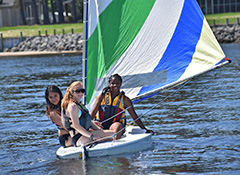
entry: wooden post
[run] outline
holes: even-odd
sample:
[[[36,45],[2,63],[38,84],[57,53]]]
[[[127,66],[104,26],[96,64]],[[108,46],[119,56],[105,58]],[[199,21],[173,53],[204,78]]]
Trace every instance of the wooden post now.
[[[64,29],[62,29],[62,33],[64,36],[65,32]]]
[[[46,29],[45,32],[45,36],[48,36],[47,31]]]
[[[41,37],[41,31],[39,29],[38,32],[39,37]]]
[[[72,27],[71,32],[73,35],[74,33],[74,29]]]
[[[20,40],[22,43],[23,39],[23,35],[21,31],[20,33]]]
[[[53,32],[55,36],[56,34],[56,30],[54,28]]]
[[[3,52],[3,34],[1,32],[0,36],[1,34],[0,38],[1,36],[1,50],[0,51]]]
[[[226,21],[226,25],[229,25],[229,19],[227,17]]]

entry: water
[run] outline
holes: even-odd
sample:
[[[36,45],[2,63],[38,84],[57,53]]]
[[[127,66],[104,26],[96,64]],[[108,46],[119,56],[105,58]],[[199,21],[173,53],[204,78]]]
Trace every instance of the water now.
[[[232,59],[233,63],[222,68],[203,75],[192,80],[175,94],[171,96],[148,113],[149,108],[159,103],[174,90],[171,90],[135,105],[136,110],[139,115],[147,113],[142,119],[146,126],[156,131],[151,148],[140,152],[116,156],[111,156],[89,159],[85,162],[81,160],[61,160],[57,158],[55,152],[59,147],[57,137],[57,129],[45,115],[45,107],[44,92],[47,85],[52,84],[58,85],[64,93],[71,81],[81,80],[81,57],[77,55],[68,56],[28,57],[0,59],[0,77],[1,83],[0,106],[0,164],[1,174],[47,174],[51,175],[62,174],[85,174],[92,175],[99,174],[103,175],[118,174],[128,175],[139,174],[233,174],[240,174],[240,133],[239,129],[240,123],[240,101],[239,97],[240,81],[240,44],[226,44],[222,46],[227,56]]]

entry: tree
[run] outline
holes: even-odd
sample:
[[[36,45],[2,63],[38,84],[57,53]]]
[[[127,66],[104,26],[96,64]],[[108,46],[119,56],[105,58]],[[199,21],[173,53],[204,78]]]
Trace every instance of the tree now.
[[[77,15],[77,19],[83,20],[83,0],[78,0],[76,1]]]
[[[76,4],[76,0],[72,0],[72,8],[73,22],[76,23],[77,21],[77,17]]]
[[[63,9],[63,4],[62,0],[57,0],[58,13],[59,23],[64,23]]]
[[[51,0],[51,9],[53,20],[54,25],[56,22],[55,9],[55,2],[52,1],[54,0]]]
[[[48,4],[48,0],[43,0],[42,2],[43,10],[44,24],[49,24],[50,23],[49,18],[49,11]]]
[[[20,13],[23,26],[24,25],[26,25],[26,21],[24,13],[23,3],[22,0],[19,0],[20,9]]]
[[[34,15],[35,24],[40,24],[38,15],[38,11],[36,3],[36,0],[32,0],[33,14],[34,12],[33,16]]]
[[[65,13],[66,17],[70,16],[68,14],[69,12],[68,3],[65,3],[64,7],[65,5]]]

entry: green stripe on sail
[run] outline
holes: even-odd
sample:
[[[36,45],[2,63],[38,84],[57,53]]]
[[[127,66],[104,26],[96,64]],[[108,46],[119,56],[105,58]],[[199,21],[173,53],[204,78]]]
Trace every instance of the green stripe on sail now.
[[[99,17],[97,26],[95,30],[88,40],[88,47],[87,78],[87,104],[92,97],[94,91],[96,78],[103,78],[106,73],[114,64],[121,56],[126,50],[132,42],[140,30],[148,16],[156,0],[115,0],[107,7]]]

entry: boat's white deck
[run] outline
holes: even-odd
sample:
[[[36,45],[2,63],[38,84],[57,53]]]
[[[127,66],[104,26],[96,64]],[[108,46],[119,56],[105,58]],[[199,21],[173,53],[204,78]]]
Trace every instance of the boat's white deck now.
[[[135,127],[130,126],[132,127],[127,127],[126,131],[122,138],[118,140],[110,141],[99,143],[88,148],[87,147],[88,156],[91,157],[102,156],[120,154],[128,152],[134,152],[149,148],[151,145],[151,134],[145,133],[145,130],[139,129],[141,128],[134,126]],[[72,147],[64,148],[62,147],[58,149],[57,153],[56,153],[58,157],[63,158],[81,158],[82,152],[82,148],[80,147]]]

